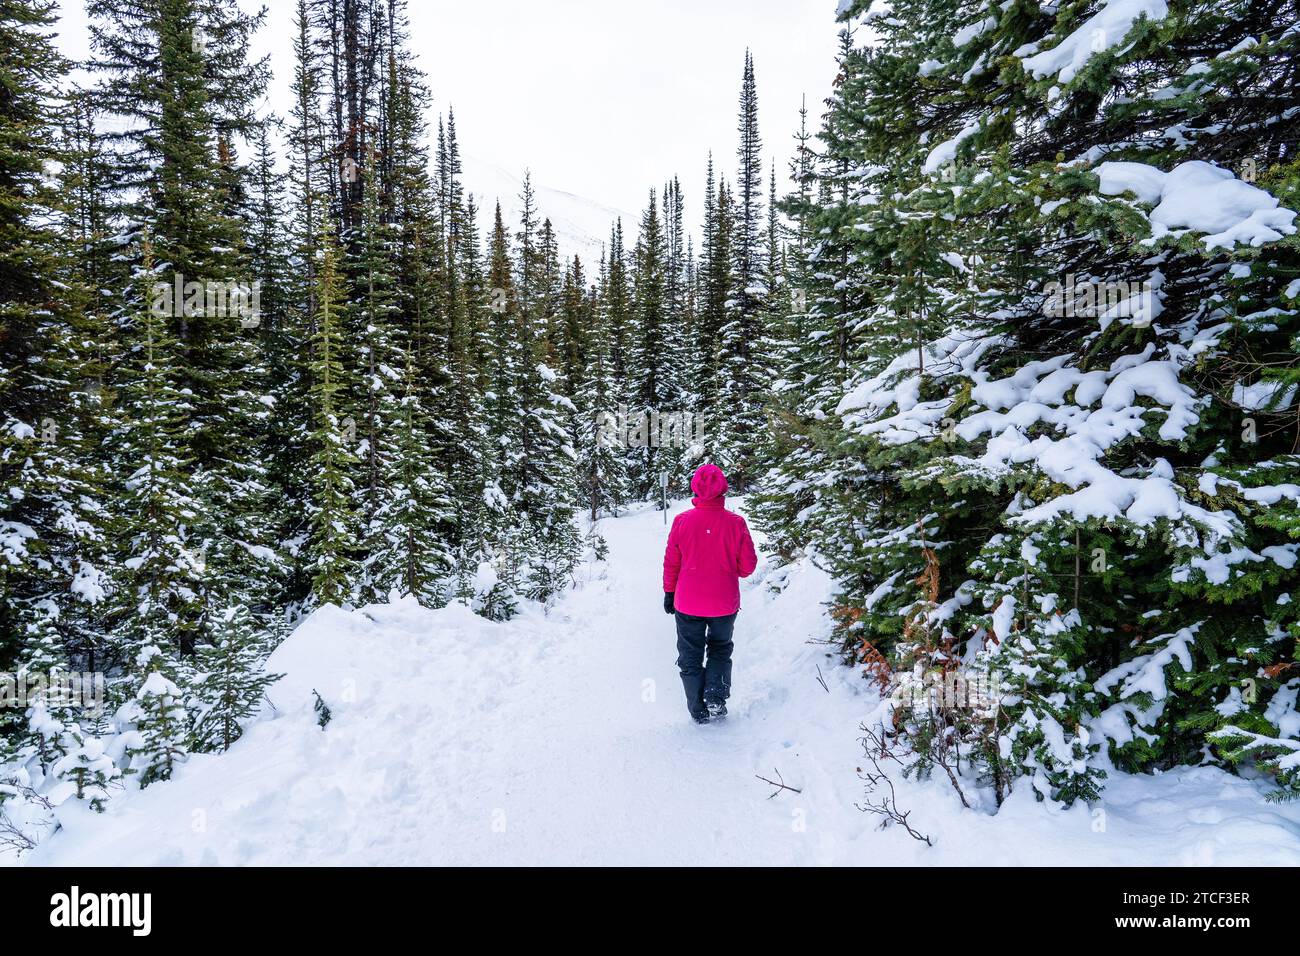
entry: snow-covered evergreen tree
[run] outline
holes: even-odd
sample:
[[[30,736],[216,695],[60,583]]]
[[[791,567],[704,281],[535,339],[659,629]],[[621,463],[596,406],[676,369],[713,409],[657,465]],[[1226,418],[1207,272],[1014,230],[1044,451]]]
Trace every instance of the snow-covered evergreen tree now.
[[[593,522],[603,513],[614,513],[629,497],[626,467],[626,453],[619,431],[622,394],[614,372],[613,350],[609,319],[612,307],[608,263],[602,258],[598,286],[593,292],[596,302],[586,312],[587,325],[581,332],[584,344],[583,380],[575,398],[574,430],[577,461],[578,500],[584,503]]]
[[[344,311],[339,249],[329,224],[319,239],[320,259],[315,269],[316,283],[313,299],[316,309],[309,367],[313,430],[308,440],[311,451],[311,484],[308,503],[309,531],[304,548],[314,601],[340,603],[350,600],[356,588],[354,574],[359,546],[352,492],[351,464],[355,461],[356,420],[340,413],[346,386],[342,361]]]
[[[772,375],[767,346],[768,291],[765,284],[762,141],[759,132],[756,82],[753,59],[747,50],[739,106],[738,172],[733,193],[721,182],[718,193],[717,232],[729,232],[734,227],[730,250],[734,258],[734,272],[727,301],[730,314],[725,317],[719,333],[720,369],[720,401],[725,410],[725,428],[718,421],[715,460],[726,468],[733,486],[740,491],[751,485],[760,473],[759,457],[764,425],[763,396],[770,385]]]
[[[630,420],[627,425],[629,473],[634,495],[644,500],[659,495],[661,473],[677,478],[679,450],[662,441],[662,429],[658,427],[664,415],[673,414],[680,408],[683,396],[675,354],[677,344],[668,294],[669,264],[666,241],[657,195],[652,191],[642,219],[637,243],[633,252],[632,295],[634,330],[628,358],[628,407]]]
[[[197,752],[227,750],[243,734],[243,724],[258,712],[267,688],[283,675],[267,673],[263,666],[268,636],[259,632],[247,608],[236,606],[219,615],[211,643],[200,650],[195,660],[190,703],[195,713],[190,749]]]
[[[844,5],[844,20],[868,25],[883,41],[845,54],[839,97],[867,122],[843,123],[834,101],[823,132],[821,231],[862,278],[836,278],[844,387],[827,389],[821,414],[838,417],[809,507],[820,513],[813,536],[843,585],[838,613],[851,652],[886,651],[900,669],[986,669],[1003,682],[994,749],[966,739],[976,770],[1009,785],[1026,775],[1039,795],[1064,800],[1093,797],[1106,768],[1142,769],[1251,752],[1251,735],[1231,721],[1267,711],[1272,692],[1245,702],[1240,682],[1265,686],[1286,625],[1275,601],[1289,589],[1287,457],[1264,442],[1243,442],[1242,397],[1269,394],[1263,408],[1286,400],[1230,355],[1265,348],[1276,319],[1261,327],[1255,314],[1293,315],[1282,277],[1295,255],[1285,146],[1270,135],[1258,140],[1258,176],[1241,179],[1235,123],[1268,130],[1287,107],[1274,91],[1276,69],[1294,41],[1246,9],[1229,18],[1192,5],[1114,4],[1100,10],[1063,8],[1030,16],[975,3],[899,5],[886,17],[860,3]],[[1265,729],[1258,755],[1273,758],[1288,745]],[[1233,112],[1247,88],[1260,91],[1250,120]],[[819,295],[810,297],[814,326],[828,314]],[[844,325],[860,287],[862,318]],[[842,149],[848,173],[836,180],[835,158]],[[1124,98],[1106,98],[1123,76]]]
[[[185,693],[177,682],[178,672],[168,660],[168,655],[154,643],[142,648],[136,663],[140,683],[133,697],[117,712],[116,721],[124,733],[125,773],[131,774],[141,788],[169,779],[177,767],[186,761],[190,752],[191,715],[186,705]]]

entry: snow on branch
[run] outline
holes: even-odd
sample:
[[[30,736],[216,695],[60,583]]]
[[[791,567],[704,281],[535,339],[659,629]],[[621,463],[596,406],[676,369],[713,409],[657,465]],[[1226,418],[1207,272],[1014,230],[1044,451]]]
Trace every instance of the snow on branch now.
[[[1143,244],[1151,245],[1167,235],[1180,235],[1187,231],[1207,234],[1202,240],[1208,252],[1218,249],[1231,250],[1237,243],[1257,247],[1295,233],[1296,212],[1280,206],[1280,201],[1264,190],[1236,178],[1232,172],[1207,162],[1193,161],[1183,163],[1167,173],[1143,163],[1107,161],[1096,168],[1102,194],[1112,196],[1131,193],[1139,202],[1155,206],[1149,214],[1153,234]]]
[[[1097,13],[1068,35],[1060,44],[1046,51],[1038,52],[1039,43],[1031,44],[1017,50],[1014,55],[1022,57],[1025,69],[1039,81],[1055,74],[1062,83],[1070,83],[1095,55],[1122,44],[1134,25],[1142,17],[1155,21],[1163,20],[1168,14],[1167,0],[1104,0],[1103,6]]]

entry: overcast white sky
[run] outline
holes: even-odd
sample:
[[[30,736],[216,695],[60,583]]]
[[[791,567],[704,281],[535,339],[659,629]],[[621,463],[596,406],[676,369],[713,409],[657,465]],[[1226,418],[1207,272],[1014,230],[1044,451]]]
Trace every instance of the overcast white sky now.
[[[802,94],[816,117],[834,76],[837,27],[831,0],[410,0],[412,45],[429,79],[436,112],[453,104],[464,152],[518,174],[529,166],[536,181],[634,214],[644,205],[647,189],[679,174],[693,210],[697,210],[710,148],[729,177],[734,177],[737,100],[745,50],[750,47],[755,58],[762,134],[768,155],[783,176]],[[268,22],[254,54],[271,53],[276,77],[270,105],[280,114],[287,111],[293,0],[268,0]],[[63,0],[63,47],[70,56],[86,56],[85,21],[80,0]],[[255,10],[261,3],[239,0]]]

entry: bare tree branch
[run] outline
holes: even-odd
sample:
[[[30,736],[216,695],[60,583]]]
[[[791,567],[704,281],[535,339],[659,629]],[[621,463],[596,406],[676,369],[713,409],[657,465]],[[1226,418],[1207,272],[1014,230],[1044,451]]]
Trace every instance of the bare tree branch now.
[[[783,790],[787,790],[796,793],[802,793],[801,789],[788,786],[784,782],[779,770],[773,769],[779,781],[773,781],[760,775],[755,774],[756,778],[776,788],[768,799],[774,798]]]
[[[930,837],[915,829],[910,823],[911,810],[904,811],[899,808],[894,784],[879,762],[889,758],[901,764],[899,757],[891,751],[883,736],[864,724],[861,728],[864,733],[863,742],[865,755],[872,765],[872,771],[859,769],[860,776],[867,784],[868,796],[876,799],[868,799],[862,804],[855,804],[860,811],[881,817],[881,830],[893,823],[902,826],[911,837],[930,846],[934,845]]]
[[[3,810],[3,804],[0,802],[0,848],[6,848],[20,853],[33,849],[37,846],[38,836],[30,834],[11,819]],[[6,795],[36,804],[50,814],[51,821],[53,821],[53,807],[46,797],[31,787],[7,781],[5,789],[12,792]]]

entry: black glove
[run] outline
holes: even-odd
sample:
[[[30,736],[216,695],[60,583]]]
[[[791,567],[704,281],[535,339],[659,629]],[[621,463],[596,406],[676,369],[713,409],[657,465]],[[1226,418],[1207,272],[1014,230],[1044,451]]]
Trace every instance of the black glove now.
[[[675,613],[674,600],[674,592],[665,592],[664,597],[664,607],[665,613],[670,614]]]

